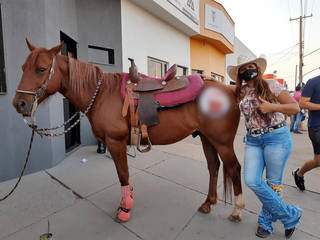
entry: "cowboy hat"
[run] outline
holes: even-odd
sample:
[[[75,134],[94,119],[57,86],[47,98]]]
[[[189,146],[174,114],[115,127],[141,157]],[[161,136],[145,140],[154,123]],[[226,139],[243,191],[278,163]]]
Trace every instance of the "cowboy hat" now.
[[[227,69],[228,74],[230,77],[232,79],[236,81],[238,76],[238,71],[242,66],[253,63],[257,65],[260,70],[260,71],[262,75],[265,71],[267,66],[267,62],[265,58],[264,57],[260,57],[249,61],[248,60],[239,64],[235,66],[228,66]]]

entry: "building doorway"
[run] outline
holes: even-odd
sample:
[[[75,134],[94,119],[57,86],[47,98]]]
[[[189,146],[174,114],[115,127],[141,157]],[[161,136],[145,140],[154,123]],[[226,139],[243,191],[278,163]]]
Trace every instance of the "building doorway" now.
[[[6,83],[5,70],[4,53],[3,39],[2,22],[1,3],[0,5],[0,94],[5,94],[7,91]]]
[[[70,131],[66,134],[65,135],[65,148],[66,152],[68,152],[72,150],[81,144],[80,133],[80,123]],[[61,49],[61,54],[66,56],[70,56],[74,58],[77,58],[77,42],[70,37],[64,33],[60,31],[60,39],[63,43],[64,41],[64,46],[62,50]],[[65,121],[69,119],[73,114],[77,112],[77,109],[70,103],[68,99],[64,98],[63,101],[64,115],[64,119]],[[72,120],[72,122],[66,125],[65,128],[66,130],[73,122]]]

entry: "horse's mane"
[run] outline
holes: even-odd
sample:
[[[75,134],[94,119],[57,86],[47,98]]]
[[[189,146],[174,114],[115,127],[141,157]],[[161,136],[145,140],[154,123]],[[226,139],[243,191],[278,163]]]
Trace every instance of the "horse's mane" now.
[[[81,62],[73,58],[69,57],[68,59],[69,65],[69,86],[71,91],[75,94],[80,97],[89,90],[94,91],[97,85],[99,78],[103,77],[103,82],[105,86],[103,90],[108,90],[110,94],[115,91],[119,85],[121,76],[120,74],[112,73],[105,73],[98,67],[92,64],[86,63]]]

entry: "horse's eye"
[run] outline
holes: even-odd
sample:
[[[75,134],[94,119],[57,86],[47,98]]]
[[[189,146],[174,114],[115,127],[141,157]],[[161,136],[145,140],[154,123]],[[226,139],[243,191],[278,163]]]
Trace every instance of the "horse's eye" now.
[[[39,68],[36,70],[37,74],[42,74],[47,70],[44,68]]]

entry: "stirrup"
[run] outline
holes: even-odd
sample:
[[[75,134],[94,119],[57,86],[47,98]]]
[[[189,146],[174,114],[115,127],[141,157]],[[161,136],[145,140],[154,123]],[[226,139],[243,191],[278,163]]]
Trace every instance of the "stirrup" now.
[[[151,150],[152,144],[149,137],[147,137],[148,144],[147,145],[145,148],[141,148],[141,138],[142,134],[140,133],[138,137],[137,150],[142,153],[145,153]]]

